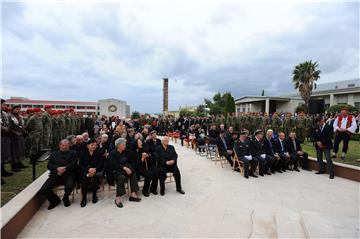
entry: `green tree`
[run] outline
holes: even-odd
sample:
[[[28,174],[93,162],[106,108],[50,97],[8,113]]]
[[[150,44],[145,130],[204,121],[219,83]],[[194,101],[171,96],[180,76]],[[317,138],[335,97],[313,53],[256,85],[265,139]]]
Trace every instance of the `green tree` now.
[[[136,111],[133,111],[131,117],[131,119],[139,119],[140,117],[140,113]]]
[[[209,100],[210,99],[205,99],[205,103],[210,110],[210,114],[213,115],[225,115],[225,117],[228,113],[232,113],[235,112],[235,102],[233,97],[230,92],[225,92],[227,93],[222,94],[219,92],[213,96],[213,101]]]
[[[316,62],[312,62],[311,60],[299,64],[296,66],[293,72],[293,80],[294,86],[299,92],[305,103],[306,112],[308,112],[310,99],[313,89],[316,89],[316,82],[320,77],[320,75],[321,71],[317,69],[318,67],[318,63]]]

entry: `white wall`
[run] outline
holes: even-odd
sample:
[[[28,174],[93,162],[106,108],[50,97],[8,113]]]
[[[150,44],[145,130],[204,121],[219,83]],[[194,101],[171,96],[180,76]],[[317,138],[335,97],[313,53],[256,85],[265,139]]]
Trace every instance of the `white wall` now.
[[[104,99],[98,101],[99,111],[99,115],[114,116],[118,116],[124,118],[126,117],[126,102],[124,101],[113,99]],[[109,111],[109,106],[110,106],[113,105],[117,108],[115,112],[113,112]]]

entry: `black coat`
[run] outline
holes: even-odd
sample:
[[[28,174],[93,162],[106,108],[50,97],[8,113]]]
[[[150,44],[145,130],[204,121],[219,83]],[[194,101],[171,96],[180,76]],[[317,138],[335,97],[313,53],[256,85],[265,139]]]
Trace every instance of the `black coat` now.
[[[104,158],[99,149],[96,149],[93,154],[94,155],[90,155],[89,150],[83,151],[81,154],[79,162],[79,168],[80,174],[87,174],[90,167],[91,168],[96,168],[96,172],[99,173],[103,170],[104,166]]]
[[[259,142],[255,137],[252,141],[251,139],[250,147],[252,156],[257,157],[259,158],[261,154],[265,154],[264,146],[264,142],[263,140],[259,140]]]
[[[251,155],[250,144],[251,143],[249,139],[247,138],[246,140],[242,141],[240,139],[235,142],[234,147],[235,152],[238,157],[243,157],[249,155]]]
[[[106,173],[108,182],[110,185],[114,185],[114,179],[117,173],[118,174],[125,174],[123,167],[126,167],[132,170],[134,170],[133,169],[128,158],[127,152],[123,151],[122,153],[118,152],[118,150],[114,149],[109,155],[107,160],[107,164]]]
[[[66,169],[65,174],[66,174],[70,175],[75,173],[76,168],[77,164],[77,159],[78,161],[77,155],[75,151],[71,150],[64,152],[58,150],[51,153],[48,163],[47,167],[50,171],[50,175],[55,176],[57,176],[57,168],[60,167],[66,167]]]
[[[325,149],[332,149],[333,145],[332,142],[332,138],[333,134],[332,127],[327,124],[325,124],[323,130],[319,129],[321,128],[317,128],[314,130],[313,137],[313,141],[318,142],[316,141],[320,141]],[[316,148],[318,148],[318,147],[316,143]]]
[[[216,138],[216,143],[220,154],[225,153],[226,153],[226,150],[233,150],[233,146],[231,146],[227,138],[225,137],[224,136],[224,140],[226,143],[226,147],[227,145],[226,149],[224,143],[220,136]]]
[[[266,138],[264,140],[264,149],[266,154],[272,156],[275,154],[274,141],[274,139],[270,139],[270,140]]]
[[[156,158],[158,163],[158,167],[163,168],[167,167],[166,162],[172,160],[176,161],[175,162],[174,166],[175,165],[177,164],[177,158],[178,156],[176,152],[174,147],[172,145],[168,145],[166,149],[162,146],[164,145],[160,145],[157,149],[156,154]]]

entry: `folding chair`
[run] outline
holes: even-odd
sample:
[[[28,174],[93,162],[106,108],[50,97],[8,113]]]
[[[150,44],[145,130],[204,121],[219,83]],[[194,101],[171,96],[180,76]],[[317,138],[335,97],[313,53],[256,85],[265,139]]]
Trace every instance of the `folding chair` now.
[[[212,161],[214,161],[213,158],[215,158],[216,152],[215,147],[216,149],[216,145],[212,144],[207,144],[206,147],[206,157]]]
[[[216,148],[215,158],[214,162],[215,160],[215,165],[217,165],[217,162],[220,162],[221,167],[223,168],[223,165],[227,163],[228,163],[225,157],[220,155],[217,145]]]
[[[60,197],[61,196],[63,195],[59,195],[59,193],[58,192],[62,190],[63,191],[65,190],[65,186],[64,185],[60,185],[56,187],[55,187],[53,191],[55,191],[55,194]],[[72,203],[73,201],[74,203],[75,193],[77,193],[77,189],[76,186],[74,186],[74,190],[73,188],[71,195],[72,199]]]
[[[234,149],[233,165],[233,169],[235,173],[235,169],[238,168],[243,176],[244,174],[244,163],[241,161],[239,159],[237,155],[235,150]],[[238,166],[235,165],[237,164]]]
[[[165,182],[166,183],[170,183],[175,182],[175,180],[173,176],[173,173],[169,172],[167,174],[167,178]]]
[[[126,183],[125,181],[125,190],[127,193],[129,197],[131,194],[130,183],[129,179]],[[109,183],[108,188],[108,198],[110,198],[110,195],[111,191],[115,191],[116,189],[116,184],[115,182],[115,186],[113,190],[112,187]]]

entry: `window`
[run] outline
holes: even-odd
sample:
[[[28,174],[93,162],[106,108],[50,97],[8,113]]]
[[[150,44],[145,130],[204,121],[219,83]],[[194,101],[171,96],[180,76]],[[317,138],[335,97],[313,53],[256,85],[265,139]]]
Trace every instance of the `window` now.
[[[41,105],[34,105],[34,108],[43,108],[45,106]]]
[[[337,96],[337,103],[340,104],[347,104],[348,102],[348,96],[346,95],[341,95]]]
[[[85,106],[76,106],[77,109],[85,109]]]
[[[75,109],[75,106],[66,106],[66,108],[70,108]]]
[[[22,108],[32,108],[32,105],[21,105]]]
[[[355,108],[357,108],[360,112],[360,102],[355,102],[354,104]]]
[[[64,109],[65,107],[65,105],[56,105],[55,108],[58,109]]]
[[[94,106],[89,106],[85,108],[90,109],[96,110],[95,109],[97,108]]]
[[[355,87],[355,84],[348,84],[347,87]]]

